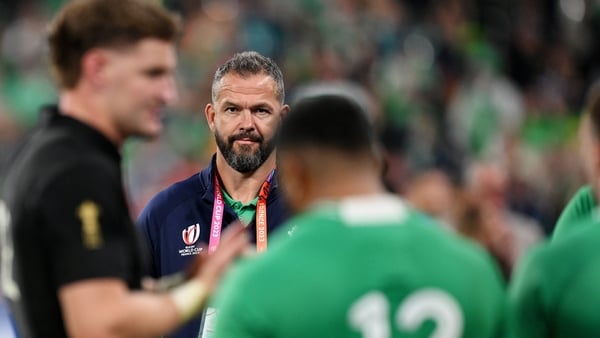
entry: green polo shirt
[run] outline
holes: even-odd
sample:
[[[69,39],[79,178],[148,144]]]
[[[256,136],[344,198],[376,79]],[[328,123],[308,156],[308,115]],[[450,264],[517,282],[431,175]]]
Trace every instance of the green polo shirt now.
[[[257,204],[258,200],[258,196],[254,199],[248,203],[244,204],[240,202],[235,200],[222,188],[222,192],[224,197],[225,203],[233,209],[243,224],[247,226],[252,220],[255,217]]]

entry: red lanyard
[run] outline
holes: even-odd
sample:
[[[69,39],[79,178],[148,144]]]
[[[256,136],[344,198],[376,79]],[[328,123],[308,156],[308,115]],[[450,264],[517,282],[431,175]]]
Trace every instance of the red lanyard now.
[[[257,252],[261,252],[267,250],[267,199],[270,189],[271,181],[275,171],[275,169],[273,169],[261,187],[259,192],[256,213],[256,242]],[[209,253],[215,252],[219,244],[222,227],[222,223],[224,208],[224,202],[218,177],[215,172],[214,181],[214,199],[213,212],[211,224],[209,244]]]

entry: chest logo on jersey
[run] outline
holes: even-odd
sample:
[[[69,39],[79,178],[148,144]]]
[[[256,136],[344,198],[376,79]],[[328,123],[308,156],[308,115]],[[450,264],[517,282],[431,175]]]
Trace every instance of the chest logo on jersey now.
[[[182,256],[196,255],[200,253],[203,249],[202,247],[196,247],[195,245],[198,240],[200,236],[200,226],[197,222],[197,224],[191,225],[186,228],[182,231],[182,239],[186,247],[178,250],[179,254]]]
[[[200,232],[200,228],[199,224],[194,224],[196,225],[191,225],[182,231],[182,237],[185,244],[189,246],[194,245],[199,238]]]

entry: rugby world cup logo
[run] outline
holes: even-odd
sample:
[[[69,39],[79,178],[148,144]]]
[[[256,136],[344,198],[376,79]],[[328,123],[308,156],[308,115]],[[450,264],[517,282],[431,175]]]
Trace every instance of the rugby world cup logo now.
[[[199,224],[194,224],[196,225],[191,225],[182,231],[182,238],[184,243],[189,246],[194,245],[199,238],[200,232],[200,228]]]

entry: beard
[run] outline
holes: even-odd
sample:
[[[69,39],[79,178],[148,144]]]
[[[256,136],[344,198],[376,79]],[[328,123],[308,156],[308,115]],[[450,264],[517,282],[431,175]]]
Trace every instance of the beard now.
[[[225,160],[232,168],[241,173],[249,173],[255,171],[263,164],[273,151],[275,147],[275,137],[265,141],[261,135],[249,132],[245,132],[229,136],[226,140],[215,130],[215,140],[218,148],[223,155]],[[253,145],[247,144],[238,145],[238,150],[234,149],[234,141],[243,139],[248,139],[258,144],[259,148],[253,151]]]

